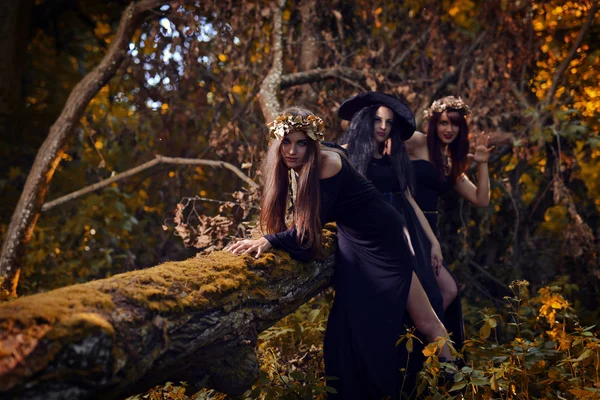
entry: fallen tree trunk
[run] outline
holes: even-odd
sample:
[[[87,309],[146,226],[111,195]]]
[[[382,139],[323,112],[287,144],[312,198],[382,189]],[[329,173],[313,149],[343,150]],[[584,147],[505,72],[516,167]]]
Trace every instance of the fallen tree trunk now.
[[[110,278],[67,287],[19,299],[0,305],[0,398],[23,399],[114,399],[141,392],[169,380],[186,381],[197,387],[210,387],[229,394],[239,394],[250,388],[258,377],[259,367],[254,349],[257,335],[308,300],[328,285],[333,271],[334,235],[325,230],[325,251],[316,261],[304,264],[293,261],[286,252],[267,253],[259,259],[219,252],[179,262],[169,262],[150,269],[121,274]]]

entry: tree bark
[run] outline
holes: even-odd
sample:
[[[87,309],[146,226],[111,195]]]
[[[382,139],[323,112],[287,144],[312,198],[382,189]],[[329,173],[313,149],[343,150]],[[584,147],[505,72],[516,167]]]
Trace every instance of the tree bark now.
[[[68,287],[0,304],[0,397],[14,399],[114,399],[141,392],[169,380],[186,380],[195,387],[207,386],[228,394],[242,394],[258,379],[259,367],[254,347],[258,334],[314,296],[328,285],[333,272],[335,236],[331,231],[324,231],[324,251],[317,260],[309,263],[296,263],[284,252],[267,253],[258,259],[220,252],[179,262],[169,262],[150,269],[120,274],[111,278]]]
[[[273,4],[274,11],[273,14],[273,28],[272,37],[273,59],[271,68],[260,86],[258,97],[262,112],[267,122],[271,122],[281,110],[281,106],[276,94],[280,88],[282,76],[283,66],[282,25],[282,12],[286,2],[283,0],[276,0]]]
[[[165,3],[163,0],[143,0],[136,3],[131,3],[123,13],[117,32],[104,58],[98,66],[78,83],[71,93],[62,112],[51,128],[48,136],[38,151],[21,196],[11,219],[0,254],[0,285],[15,295],[19,271],[18,262],[25,246],[29,241],[38,218],[52,177],[60,161],[64,146],[74,127],[91,99],[108,81],[115,73],[126,54],[127,47],[138,21],[145,12]]]

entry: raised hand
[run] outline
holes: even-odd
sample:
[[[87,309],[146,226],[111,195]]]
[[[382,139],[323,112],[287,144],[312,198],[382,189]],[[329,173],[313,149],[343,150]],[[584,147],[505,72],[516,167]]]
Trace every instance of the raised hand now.
[[[236,255],[245,254],[249,254],[256,253],[256,258],[257,258],[272,247],[269,241],[266,238],[262,237],[255,240],[245,239],[228,246],[225,250],[229,251]]]
[[[473,149],[474,147],[474,152],[467,155],[469,159],[471,159],[478,163],[488,163],[490,153],[494,146],[488,147],[489,136],[483,132],[479,135],[474,137],[472,144]]]

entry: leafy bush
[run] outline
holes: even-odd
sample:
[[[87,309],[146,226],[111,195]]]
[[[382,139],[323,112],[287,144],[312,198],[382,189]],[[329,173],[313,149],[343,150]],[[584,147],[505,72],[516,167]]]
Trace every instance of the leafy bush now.
[[[528,281],[515,281],[509,286],[513,294],[506,297],[506,312],[494,313],[489,309],[480,310],[481,318],[477,324],[478,336],[467,341],[459,353],[460,363],[440,362],[436,354],[444,339],[426,345],[423,351],[426,358],[423,369],[420,373],[417,393],[406,394],[402,397],[427,400],[444,399],[562,399],[600,399],[600,343],[595,326],[585,327],[579,325],[577,317],[558,285],[540,288],[535,296],[530,297]],[[333,292],[328,291],[313,299],[260,335],[257,351],[262,364],[260,380],[240,398],[245,399],[323,399],[335,389],[326,386],[323,372],[322,343]],[[226,399],[229,397],[208,389],[191,396],[185,395],[185,387],[168,384],[135,398],[184,400],[189,399]],[[411,352],[415,337],[412,329],[397,340]]]

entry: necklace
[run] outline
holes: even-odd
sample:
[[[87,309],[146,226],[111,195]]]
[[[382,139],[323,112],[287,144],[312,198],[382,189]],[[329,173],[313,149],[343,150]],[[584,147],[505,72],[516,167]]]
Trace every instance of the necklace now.
[[[442,153],[442,160],[444,172],[445,175],[450,175],[451,169],[451,158],[449,154],[448,147],[446,147]]]

